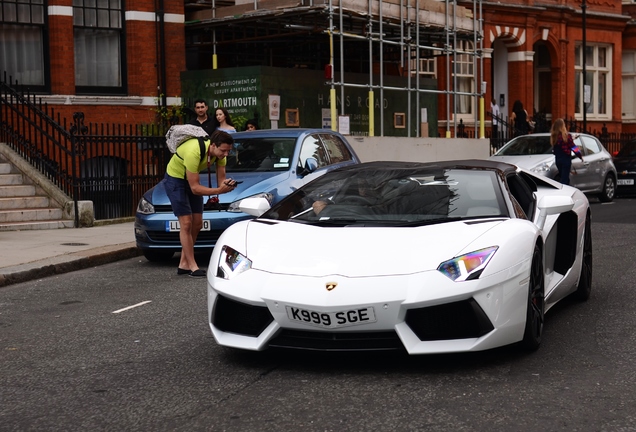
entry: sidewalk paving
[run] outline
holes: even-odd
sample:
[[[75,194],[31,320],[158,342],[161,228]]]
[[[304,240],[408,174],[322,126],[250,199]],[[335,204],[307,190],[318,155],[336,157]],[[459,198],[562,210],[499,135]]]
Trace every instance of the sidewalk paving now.
[[[44,277],[73,271],[141,255],[141,251],[136,246],[134,238],[134,222],[126,222],[83,228],[72,228],[45,230],[17,231],[0,231],[0,287]]]

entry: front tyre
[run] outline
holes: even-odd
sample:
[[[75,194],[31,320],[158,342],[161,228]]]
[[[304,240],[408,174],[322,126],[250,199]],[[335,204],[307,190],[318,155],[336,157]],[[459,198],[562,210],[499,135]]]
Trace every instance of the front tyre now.
[[[589,299],[592,287],[592,276],[593,258],[592,245],[591,222],[591,215],[588,214],[585,222],[583,252],[581,271],[579,281],[575,295],[576,298],[581,301],[585,301]]]
[[[616,182],[612,174],[608,174],[605,178],[602,191],[598,197],[601,202],[610,202],[614,199],[616,192]]]
[[[528,292],[528,296],[526,320],[524,335],[521,344],[524,349],[530,351],[534,351],[538,349],[541,343],[544,321],[545,310],[544,283],[542,252],[538,245],[535,245],[532,260]]]

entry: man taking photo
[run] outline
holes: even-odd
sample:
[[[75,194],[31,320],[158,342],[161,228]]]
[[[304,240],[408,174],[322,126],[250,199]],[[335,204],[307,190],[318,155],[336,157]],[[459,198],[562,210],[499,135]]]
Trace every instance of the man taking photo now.
[[[198,267],[194,255],[194,245],[203,224],[203,195],[217,195],[229,192],[236,188],[236,182],[231,179],[226,179],[226,159],[232,149],[234,140],[227,132],[217,131],[210,135],[210,139],[204,142],[204,156],[201,155],[201,146],[197,138],[192,138],[184,142],[179,146],[168,164],[163,182],[174,213],[177,217],[180,225],[180,241],[182,249],[177,275],[183,275],[187,274],[192,277],[206,277],[206,272]],[[217,183],[218,187],[214,188],[201,185],[200,180],[200,172],[210,168],[213,163],[215,167]]]

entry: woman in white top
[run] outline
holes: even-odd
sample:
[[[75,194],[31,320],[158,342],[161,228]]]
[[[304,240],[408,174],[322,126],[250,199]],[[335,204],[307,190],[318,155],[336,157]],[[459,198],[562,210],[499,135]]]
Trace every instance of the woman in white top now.
[[[233,133],[237,131],[234,126],[230,116],[228,112],[225,108],[217,108],[215,111],[216,126],[216,130],[220,130],[229,133]]]

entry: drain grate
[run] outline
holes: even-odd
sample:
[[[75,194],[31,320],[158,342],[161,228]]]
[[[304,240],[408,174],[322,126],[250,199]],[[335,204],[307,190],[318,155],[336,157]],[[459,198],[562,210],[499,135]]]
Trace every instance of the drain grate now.
[[[86,246],[89,244],[85,243],[63,243],[60,245],[67,246]]]

